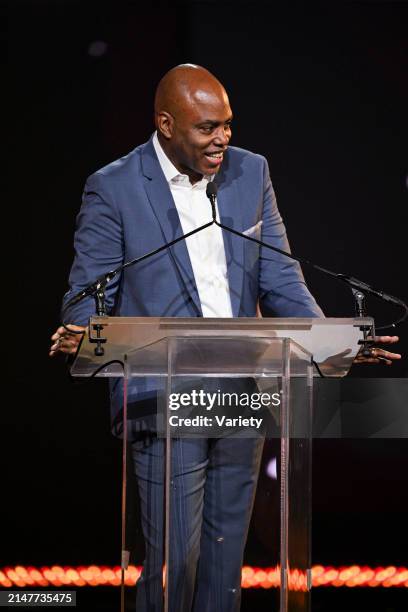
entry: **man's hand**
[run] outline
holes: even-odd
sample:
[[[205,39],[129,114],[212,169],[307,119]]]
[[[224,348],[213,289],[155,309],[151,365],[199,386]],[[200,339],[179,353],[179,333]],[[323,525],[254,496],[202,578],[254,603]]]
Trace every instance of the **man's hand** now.
[[[51,336],[52,344],[50,348],[49,356],[54,357],[57,353],[62,353],[67,355],[76,353],[79,344],[86,330],[86,327],[70,324],[67,326],[70,330],[83,333],[70,333],[66,328],[62,326],[57,329],[55,333]]]
[[[363,363],[382,363],[388,365],[392,365],[393,361],[401,359],[401,355],[397,353],[394,353],[378,347],[374,346],[369,349],[370,355],[366,357],[361,352],[355,357],[354,363],[360,364]],[[374,339],[376,344],[393,344],[399,341],[399,336],[378,336]]]

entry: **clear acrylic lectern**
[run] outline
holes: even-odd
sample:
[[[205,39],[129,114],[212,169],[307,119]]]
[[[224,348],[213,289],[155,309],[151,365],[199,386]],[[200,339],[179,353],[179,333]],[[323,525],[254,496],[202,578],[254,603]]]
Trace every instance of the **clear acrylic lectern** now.
[[[226,509],[230,482],[216,481],[216,471],[211,464],[205,464],[201,481],[196,479],[190,493],[180,490],[180,474],[173,446],[182,439],[199,440],[208,450],[222,444],[235,449],[229,456],[231,477],[237,476],[237,494],[241,504],[247,490],[238,475],[247,467],[246,448],[254,448],[250,461],[260,462],[263,440],[272,440],[276,447],[276,490],[263,505],[264,536],[258,544],[268,570],[262,576],[266,586],[272,586],[270,611],[310,612],[311,568],[311,468],[313,375],[345,376],[358,350],[362,326],[373,326],[372,319],[213,319],[93,317],[71,370],[73,376],[103,376],[123,379],[123,476],[122,523],[122,578],[126,583],[128,564],[141,565],[140,550],[133,550],[134,533],[138,528],[134,523],[134,490],[129,488],[134,481],[130,456],[138,452],[142,419],[130,406],[154,405],[156,410],[147,420],[156,440],[162,439],[161,469],[151,477],[162,490],[150,507],[143,506],[145,539],[155,540],[156,567],[147,568],[141,578],[142,589],[155,579],[164,612],[188,612],[194,597],[195,562],[200,568],[196,571],[220,572],[235,544],[229,529],[229,512],[233,513],[234,499]],[[199,595],[214,612],[226,611],[236,593],[221,584]],[[208,570],[200,566],[197,533],[212,533],[205,544],[207,559],[211,560]],[[183,515],[192,499],[197,509],[195,531],[185,534],[188,523]],[[136,596],[122,587],[121,610],[137,610]],[[104,355],[95,356],[97,329],[103,340]],[[254,496],[248,495],[246,511],[249,518]],[[180,570],[180,549],[186,547],[182,556],[187,566]],[[215,532],[222,518],[226,527]],[[207,515],[202,519],[201,510],[206,503]],[[211,492],[205,487],[213,477]]]

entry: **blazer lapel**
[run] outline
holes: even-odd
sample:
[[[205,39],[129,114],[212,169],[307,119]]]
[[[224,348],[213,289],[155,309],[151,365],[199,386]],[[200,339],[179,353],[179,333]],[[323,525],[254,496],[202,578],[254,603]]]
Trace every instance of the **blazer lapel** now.
[[[241,205],[236,180],[231,179],[231,174],[229,170],[228,152],[222,166],[220,173],[216,176],[215,181],[218,187],[217,198],[218,208],[221,222],[226,226],[241,232],[243,231]],[[244,257],[244,252],[243,245],[244,239],[223,229],[223,237],[226,256],[231,303],[233,315],[235,317],[239,316],[240,305],[242,292]]]
[[[144,147],[141,158],[143,173],[147,179],[145,183],[146,190],[150,203],[163,232],[164,242],[170,242],[183,234],[177,210],[169,187],[162,170],[154,150],[151,139]],[[177,268],[187,290],[197,309],[199,316],[202,316],[201,305],[185,240],[183,240],[169,249],[172,258]]]

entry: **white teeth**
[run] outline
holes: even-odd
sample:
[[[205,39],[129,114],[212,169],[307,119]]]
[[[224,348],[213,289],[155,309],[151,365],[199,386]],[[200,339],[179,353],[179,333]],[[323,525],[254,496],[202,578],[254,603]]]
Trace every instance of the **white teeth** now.
[[[207,156],[211,157],[220,158],[222,157],[222,153],[213,153],[211,154],[207,154]]]

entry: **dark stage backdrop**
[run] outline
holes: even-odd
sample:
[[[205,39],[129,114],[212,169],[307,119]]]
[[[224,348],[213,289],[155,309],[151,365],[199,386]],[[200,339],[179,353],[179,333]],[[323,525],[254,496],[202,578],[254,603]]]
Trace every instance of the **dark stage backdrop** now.
[[[165,71],[179,62],[196,62],[212,70],[228,89],[234,114],[233,144],[265,154],[294,252],[328,267],[354,275],[407,301],[406,273],[407,137],[407,4],[390,2],[294,4],[285,10],[270,2],[104,2],[19,0],[9,6],[9,59],[16,96],[9,122],[13,136],[8,154],[13,181],[6,206],[18,214],[7,261],[18,260],[19,270],[6,273],[13,280],[19,318],[14,328],[14,382],[4,384],[13,393],[2,410],[5,457],[2,470],[1,564],[117,563],[119,556],[120,444],[110,436],[105,384],[71,385],[62,362],[48,360],[49,337],[59,323],[59,308],[73,254],[72,236],[84,181],[90,173],[147,140],[153,131],[152,106],[155,85]],[[315,508],[316,512],[314,562],[404,563],[397,538],[407,507],[399,500],[407,442],[316,442]],[[347,288],[305,269],[310,288],[329,316],[352,316],[352,296]],[[354,367],[351,376],[406,377],[408,358],[391,368]],[[396,318],[400,313],[369,299],[369,311],[380,324]],[[407,354],[408,325],[401,327],[401,350]],[[251,563],[256,563],[256,534],[249,549]],[[336,530],[334,545],[329,536],[332,525]]]

